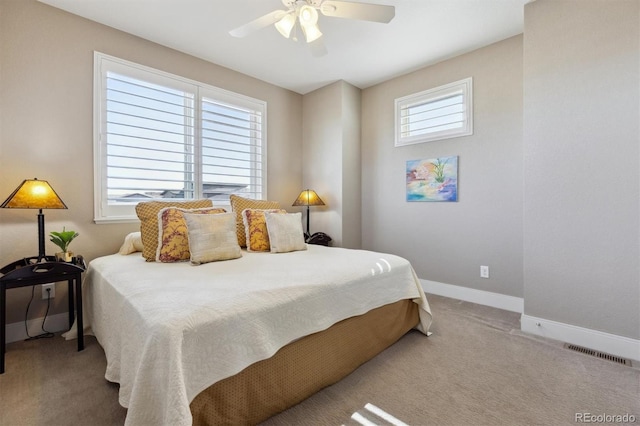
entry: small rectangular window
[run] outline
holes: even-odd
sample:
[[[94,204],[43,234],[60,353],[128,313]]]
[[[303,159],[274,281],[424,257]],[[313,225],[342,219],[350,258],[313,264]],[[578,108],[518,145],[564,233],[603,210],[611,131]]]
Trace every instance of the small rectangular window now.
[[[469,135],[473,134],[472,111],[472,79],[468,78],[459,81],[396,99],[395,104],[395,127],[396,131],[395,146],[400,146]]]
[[[266,103],[261,101],[95,52],[95,140],[94,144],[95,192],[95,222],[129,221],[136,218],[134,207],[138,202],[170,198],[185,200],[210,197],[218,204],[228,203],[230,194],[239,194],[248,198],[265,198]]]

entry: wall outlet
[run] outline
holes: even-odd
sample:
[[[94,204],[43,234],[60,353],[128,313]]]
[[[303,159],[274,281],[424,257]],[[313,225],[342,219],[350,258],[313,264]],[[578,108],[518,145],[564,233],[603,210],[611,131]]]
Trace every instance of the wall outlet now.
[[[49,297],[54,299],[55,295],[55,284],[53,283],[50,283],[46,284],[42,284],[41,289],[42,287],[42,299],[46,301]],[[48,289],[50,289],[50,295],[47,290]]]
[[[489,266],[485,266],[483,265],[481,266],[480,267],[480,277],[483,278],[489,278]]]

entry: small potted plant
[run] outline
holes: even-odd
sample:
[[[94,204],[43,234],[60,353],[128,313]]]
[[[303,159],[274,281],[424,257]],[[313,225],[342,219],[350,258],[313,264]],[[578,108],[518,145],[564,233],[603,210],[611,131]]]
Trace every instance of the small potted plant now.
[[[50,232],[50,241],[59,247],[62,251],[55,254],[56,260],[61,261],[67,262],[71,262],[73,258],[73,253],[68,251],[68,246],[79,234],[74,231],[66,231],[63,226],[63,232],[58,232],[54,231]]]

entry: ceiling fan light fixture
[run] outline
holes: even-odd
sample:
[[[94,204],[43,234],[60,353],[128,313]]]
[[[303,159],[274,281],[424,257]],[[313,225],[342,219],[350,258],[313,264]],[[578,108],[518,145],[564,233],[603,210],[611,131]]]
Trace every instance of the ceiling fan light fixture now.
[[[289,38],[292,30],[295,25],[296,18],[293,13],[289,13],[282,18],[282,19],[275,23],[275,26],[279,33],[286,38]]]
[[[307,43],[310,43],[316,40],[322,36],[322,34],[317,25],[318,19],[318,14],[317,9],[307,4],[302,6],[298,10],[298,19],[302,28]]]
[[[322,56],[326,54],[327,50],[322,39],[323,34],[318,27],[319,12],[324,16],[360,20],[383,23],[389,23],[395,16],[395,7],[391,6],[364,2],[337,0],[281,0],[286,10],[275,10],[228,32],[235,37],[245,37],[256,31],[268,26],[274,25],[280,34],[287,38],[297,41],[297,25],[299,25],[314,56]]]
[[[306,43],[310,43],[318,39],[323,35],[321,31],[319,30],[318,26],[314,24],[315,25],[302,25],[302,29],[306,39]]]
[[[318,14],[317,10],[313,7],[308,5],[303,5],[305,6],[300,7],[298,13],[300,23],[303,28],[306,26],[316,26],[318,19]]]

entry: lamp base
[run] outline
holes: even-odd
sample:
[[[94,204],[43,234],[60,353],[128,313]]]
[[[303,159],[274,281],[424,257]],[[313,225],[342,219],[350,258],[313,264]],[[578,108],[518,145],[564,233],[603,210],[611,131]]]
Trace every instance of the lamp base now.
[[[44,234],[45,230],[44,219],[44,214],[42,213],[42,209],[39,209],[38,218],[38,244],[39,248],[38,259],[37,263],[44,261],[46,261],[45,248],[45,238]]]

